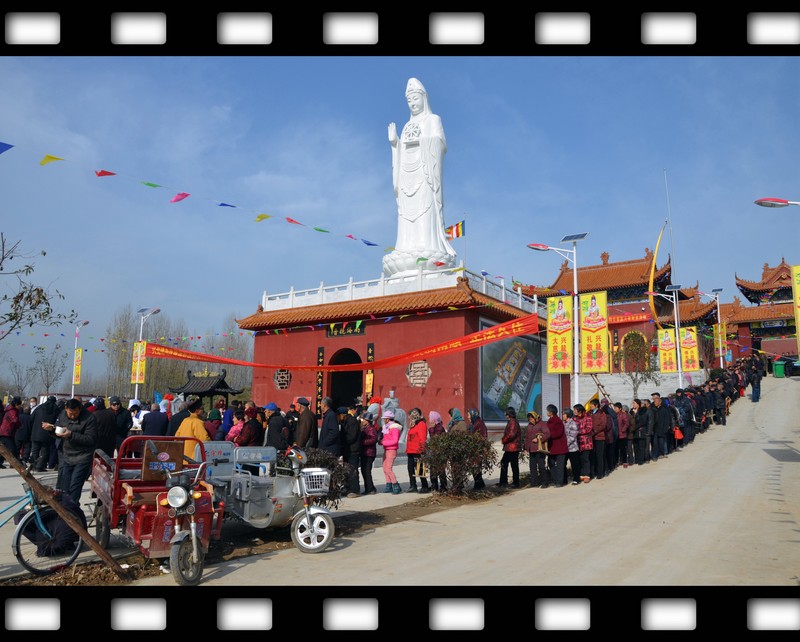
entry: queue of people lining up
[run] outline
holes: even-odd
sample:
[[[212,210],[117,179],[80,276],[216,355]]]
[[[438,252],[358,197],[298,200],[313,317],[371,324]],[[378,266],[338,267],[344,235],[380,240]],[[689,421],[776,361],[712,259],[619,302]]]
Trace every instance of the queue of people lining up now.
[[[592,399],[586,407],[581,404],[559,410],[555,405],[547,405],[547,418],[543,419],[534,411],[528,412],[526,429],[521,428],[514,407],[506,410],[507,421],[502,440],[504,453],[501,461],[499,486],[508,487],[508,468],[512,475],[511,487],[520,488],[519,452],[527,452],[530,469],[529,486],[543,488],[576,485],[602,479],[618,469],[657,462],[693,443],[696,435],[704,433],[713,425],[725,426],[732,403],[745,396],[747,386],[751,386],[751,401],[755,403],[760,401],[763,362],[756,356],[741,359],[701,385],[680,388],[664,399],[658,391],[650,394],[651,399],[634,399],[630,407],[620,403],[610,403],[608,399]]]

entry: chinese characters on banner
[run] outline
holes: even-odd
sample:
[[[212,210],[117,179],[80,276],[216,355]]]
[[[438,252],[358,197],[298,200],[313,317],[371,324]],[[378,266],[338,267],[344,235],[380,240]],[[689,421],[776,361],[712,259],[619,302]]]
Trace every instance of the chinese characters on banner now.
[[[681,363],[683,371],[696,371],[700,370],[698,344],[696,326],[684,327],[680,329],[680,335]]]
[[[726,322],[713,324],[714,353],[715,357],[725,356],[727,351],[726,336]]]
[[[657,331],[658,341],[658,346],[660,369],[662,373],[673,373],[677,372],[677,357],[674,330],[667,328],[662,328]]]
[[[794,310],[794,316],[798,349],[798,353],[800,353],[800,265],[792,266],[791,276],[792,278],[793,306]]]
[[[581,373],[600,373],[609,372],[609,342],[607,322],[607,291],[601,291],[580,295],[581,323],[580,327],[581,353]]]
[[[79,385],[81,377],[82,353],[82,348],[77,348],[75,351],[74,363],[73,380],[73,385]]]
[[[134,342],[132,354],[132,365],[131,384],[141,384],[145,383],[145,369],[146,359],[145,355],[147,342],[144,341],[138,342]]]
[[[547,372],[551,374],[568,374],[573,372],[573,355],[572,348],[573,340],[572,307],[572,297],[568,296],[550,297],[547,301],[548,310],[547,343]]]

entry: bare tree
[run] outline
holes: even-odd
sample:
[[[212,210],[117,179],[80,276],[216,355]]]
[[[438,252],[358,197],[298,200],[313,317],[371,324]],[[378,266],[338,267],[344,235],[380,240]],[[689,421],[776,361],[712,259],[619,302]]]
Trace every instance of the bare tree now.
[[[10,383],[8,387],[13,395],[17,395],[23,398],[28,397],[28,389],[36,377],[37,373],[35,368],[31,366],[24,366],[12,358],[8,358]]]
[[[52,352],[48,352],[47,348],[40,346],[35,347],[36,355],[36,359],[33,368],[44,390],[44,394],[49,395],[60,382],[67,368],[68,351],[61,352],[62,346],[58,343]]]
[[[613,355],[613,366],[619,370],[619,376],[625,379],[631,384],[633,391],[633,398],[638,398],[638,388],[644,383],[650,382],[657,385],[661,382],[661,375],[656,366],[656,361],[652,358],[650,348],[644,335],[635,331],[627,334],[623,339],[620,349]]]
[[[69,314],[58,313],[54,308],[54,303],[59,299],[63,300],[63,295],[58,291],[32,283],[28,279],[35,269],[35,264],[30,260],[37,255],[23,253],[20,241],[10,241],[0,232],[0,276],[5,277],[3,281],[6,290],[0,297],[0,327],[4,332],[0,333],[0,341],[7,337],[16,329],[23,326],[45,326],[50,327],[72,322],[78,317],[73,309]],[[38,255],[45,256],[43,249]]]

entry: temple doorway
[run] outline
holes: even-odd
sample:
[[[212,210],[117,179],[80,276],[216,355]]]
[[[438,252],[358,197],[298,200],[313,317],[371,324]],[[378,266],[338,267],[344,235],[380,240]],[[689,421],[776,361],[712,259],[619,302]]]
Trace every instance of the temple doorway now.
[[[333,399],[334,410],[340,406],[346,406],[358,402],[363,393],[363,370],[347,372],[332,372],[330,376],[329,395]],[[351,349],[343,349],[336,352],[331,358],[329,365],[335,365],[354,364],[362,362],[357,352]]]

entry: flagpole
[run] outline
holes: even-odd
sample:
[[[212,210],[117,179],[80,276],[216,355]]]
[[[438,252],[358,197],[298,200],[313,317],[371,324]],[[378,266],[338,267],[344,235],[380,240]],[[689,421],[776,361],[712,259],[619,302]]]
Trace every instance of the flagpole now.
[[[467,265],[467,239],[465,231],[466,229],[466,215],[467,214],[463,213],[464,218],[463,219],[463,229],[464,233],[462,238],[464,239],[464,267],[466,273]]]

